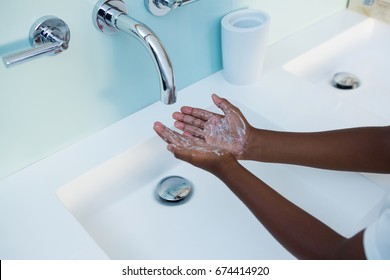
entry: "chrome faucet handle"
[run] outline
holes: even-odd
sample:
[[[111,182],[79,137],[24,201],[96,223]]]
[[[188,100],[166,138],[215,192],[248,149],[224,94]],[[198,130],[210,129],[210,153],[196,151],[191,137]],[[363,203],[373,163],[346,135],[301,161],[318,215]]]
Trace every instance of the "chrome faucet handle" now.
[[[17,52],[3,57],[3,63],[7,68],[13,66],[44,56],[51,55],[55,55],[60,53],[68,48],[70,39],[70,31],[66,23],[60,19],[52,16],[46,16],[37,20],[30,29],[30,43],[33,48]]]
[[[199,1],[200,0],[144,0],[145,6],[149,12],[156,16],[161,16],[165,15],[171,11],[172,10],[177,8],[194,2]]]

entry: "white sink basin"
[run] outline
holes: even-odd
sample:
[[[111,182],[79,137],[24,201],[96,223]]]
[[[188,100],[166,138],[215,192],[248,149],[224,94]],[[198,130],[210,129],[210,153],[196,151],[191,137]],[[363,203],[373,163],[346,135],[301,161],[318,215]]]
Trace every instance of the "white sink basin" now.
[[[390,53],[390,25],[374,19],[368,18],[359,24],[338,35],[326,42],[285,64],[283,68],[287,71],[326,90],[329,94],[346,101],[387,120],[390,120],[390,111],[387,106],[383,106],[383,104],[390,104],[390,84],[388,81],[389,77]],[[333,75],[338,72],[349,72],[354,74],[360,79],[361,83],[360,87],[352,90],[341,90],[332,87],[331,82]],[[314,95],[319,92],[313,92]]]
[[[176,160],[166,149],[166,144],[156,136],[138,146],[127,151],[110,160],[62,187],[58,191],[59,198],[108,256],[114,259],[289,259],[293,258],[267,231],[254,217],[251,213],[230,191],[223,183],[213,176],[186,163]],[[283,195],[336,230],[345,235],[354,234],[368,223],[384,195],[383,190],[359,174],[325,171],[299,167],[249,162],[245,162],[244,165]],[[155,188],[158,180],[171,175],[179,175],[190,180],[194,187],[192,195],[178,204],[164,204],[155,196]],[[247,108],[238,104],[251,123],[255,126],[272,129],[278,129],[275,125]]]

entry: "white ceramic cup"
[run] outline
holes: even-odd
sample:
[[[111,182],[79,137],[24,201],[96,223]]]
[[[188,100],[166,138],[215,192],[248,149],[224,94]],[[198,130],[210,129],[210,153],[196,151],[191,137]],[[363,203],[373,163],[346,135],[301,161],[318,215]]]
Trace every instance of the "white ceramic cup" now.
[[[265,12],[260,10],[250,9],[244,9],[230,13],[223,17],[221,24],[222,55],[223,63],[223,74],[226,80],[233,84],[242,85],[254,83],[261,78],[269,28],[270,16]]]

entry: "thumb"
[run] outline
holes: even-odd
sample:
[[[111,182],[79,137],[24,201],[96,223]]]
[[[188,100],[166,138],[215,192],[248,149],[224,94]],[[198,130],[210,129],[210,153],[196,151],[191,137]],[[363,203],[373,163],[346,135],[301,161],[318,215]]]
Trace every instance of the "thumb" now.
[[[230,111],[235,109],[236,110],[238,109],[227,100],[218,96],[217,94],[213,94],[212,97],[212,99],[215,105],[222,110],[225,114],[225,115]]]
[[[173,144],[169,144],[168,147],[167,147],[170,152],[172,152],[175,157],[175,158],[191,163],[191,157],[192,159],[191,152],[191,151],[192,150],[177,146]]]

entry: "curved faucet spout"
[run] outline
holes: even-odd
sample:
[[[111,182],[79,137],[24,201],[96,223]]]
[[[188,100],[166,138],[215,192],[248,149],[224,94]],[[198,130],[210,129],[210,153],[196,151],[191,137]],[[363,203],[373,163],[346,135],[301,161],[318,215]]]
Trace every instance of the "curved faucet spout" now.
[[[95,8],[94,13],[97,27],[102,31],[107,33],[111,33],[119,30],[129,35],[136,37],[146,48],[152,57],[158,71],[161,90],[161,101],[165,104],[172,104],[176,102],[176,91],[174,71],[167,53],[162,43],[152,30],[142,23],[128,16],[126,7],[122,0],[110,0],[106,1],[99,1]]]
[[[167,53],[161,42],[158,38],[148,27],[126,15],[122,14],[117,18],[116,23],[116,27],[120,30],[130,35],[134,36],[140,40],[149,52],[153,59],[158,71],[160,77],[161,95],[161,101],[165,104],[171,104],[176,102],[175,78],[174,75],[173,68]]]

